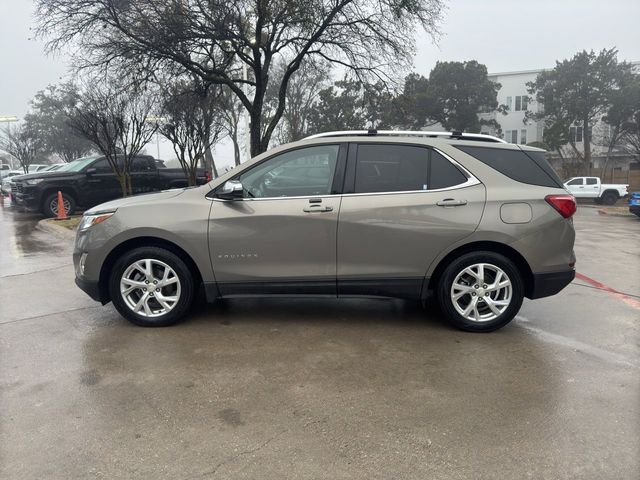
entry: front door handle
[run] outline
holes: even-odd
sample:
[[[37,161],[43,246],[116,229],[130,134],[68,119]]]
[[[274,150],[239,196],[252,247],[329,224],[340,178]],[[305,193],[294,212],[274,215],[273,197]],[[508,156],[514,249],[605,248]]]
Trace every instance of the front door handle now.
[[[436,205],[445,207],[449,207],[462,206],[467,204],[467,200],[457,200],[450,198],[448,198],[438,202],[437,203]]]
[[[319,204],[313,204],[309,206],[304,208],[303,207],[303,211],[308,213],[325,212],[329,212],[333,211],[333,207],[329,206],[323,206]]]

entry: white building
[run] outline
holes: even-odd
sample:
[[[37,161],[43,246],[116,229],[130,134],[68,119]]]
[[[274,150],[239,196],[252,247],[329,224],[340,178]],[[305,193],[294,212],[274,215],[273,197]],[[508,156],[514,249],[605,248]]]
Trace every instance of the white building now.
[[[543,122],[528,121],[524,122],[526,111],[539,112],[539,107],[536,101],[528,92],[527,83],[534,81],[543,69],[488,74],[488,78],[501,85],[497,95],[498,104],[506,107],[506,113],[496,111],[481,113],[481,118],[489,120],[493,118],[500,126],[502,138],[511,143],[524,144],[543,141]],[[591,128],[591,135],[592,167],[601,168],[606,162],[606,154],[608,147],[609,126],[600,119]],[[626,170],[635,159],[626,152],[613,150],[610,160],[616,169]],[[573,137],[575,148],[582,153],[584,145],[584,133],[581,124],[570,127],[569,135]],[[497,135],[496,130],[484,125],[482,132]],[[572,157],[572,147],[568,144],[564,149],[565,156]],[[640,62],[631,62],[635,67],[640,70]]]
[[[525,144],[542,140],[543,131],[541,122],[534,122],[524,123],[525,113],[528,109],[537,113],[537,104],[529,95],[527,89],[527,83],[535,80],[537,76],[542,70],[533,70],[519,71],[489,74],[488,79],[501,85],[497,98],[499,105],[504,105],[507,109],[505,115],[496,111],[481,114],[482,119],[495,119],[501,127],[503,138],[511,143]],[[495,134],[490,127],[484,127],[483,131]]]

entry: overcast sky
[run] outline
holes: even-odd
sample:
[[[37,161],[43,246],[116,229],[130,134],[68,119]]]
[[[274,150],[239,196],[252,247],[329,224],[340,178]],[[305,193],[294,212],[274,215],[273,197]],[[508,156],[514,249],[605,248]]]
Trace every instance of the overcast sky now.
[[[487,65],[490,72],[498,72],[552,67],[556,59],[568,58],[579,50],[618,47],[620,60],[640,61],[640,0],[528,0],[450,0],[444,21],[441,27],[442,35],[436,46],[425,34],[418,34],[415,70],[426,75],[438,60],[476,60]],[[66,70],[65,59],[45,56],[42,42],[31,40],[32,14],[33,6],[31,0],[0,0],[0,115],[15,115],[22,117],[27,111],[29,101],[37,91],[64,78]],[[221,163],[231,162],[231,153],[225,148],[219,152]],[[162,156],[169,157],[171,150],[167,144],[162,144]],[[155,146],[151,146],[148,153],[155,153]]]

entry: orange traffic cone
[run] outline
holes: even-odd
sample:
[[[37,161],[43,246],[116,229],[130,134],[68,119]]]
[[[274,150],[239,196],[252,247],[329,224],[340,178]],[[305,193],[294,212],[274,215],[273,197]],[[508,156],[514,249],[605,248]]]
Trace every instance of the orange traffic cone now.
[[[58,196],[57,201],[58,207],[57,212],[57,216],[56,220],[64,220],[68,219],[67,215],[66,214],[66,209],[64,208],[64,204],[63,197],[61,191],[58,191]]]

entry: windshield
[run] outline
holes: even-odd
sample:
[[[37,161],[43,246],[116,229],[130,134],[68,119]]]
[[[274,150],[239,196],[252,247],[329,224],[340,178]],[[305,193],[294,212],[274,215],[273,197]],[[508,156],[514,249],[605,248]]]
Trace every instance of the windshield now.
[[[59,172],[67,171],[68,172],[77,172],[81,170],[90,164],[99,157],[91,156],[93,157],[87,157],[78,159],[67,164],[56,170]]]

